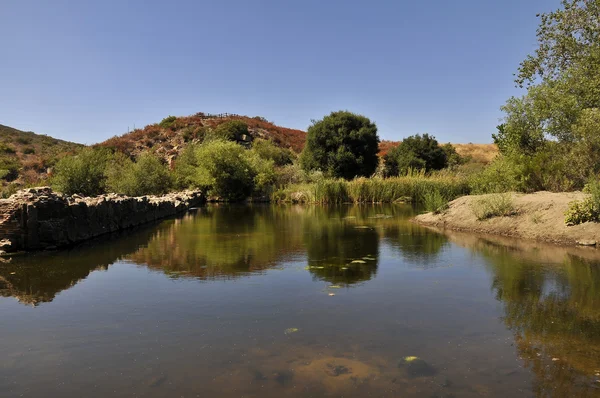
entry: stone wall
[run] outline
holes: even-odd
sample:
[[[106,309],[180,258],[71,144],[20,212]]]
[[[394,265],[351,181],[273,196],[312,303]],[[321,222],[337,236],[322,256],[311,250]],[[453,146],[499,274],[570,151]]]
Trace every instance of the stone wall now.
[[[53,192],[49,187],[23,189],[7,199],[0,200],[0,251],[9,252],[28,250],[50,249],[70,245],[108,233],[118,231],[178,214],[205,202],[204,196],[198,191],[187,191],[158,196],[129,197],[115,194],[110,194],[93,197],[68,196]]]

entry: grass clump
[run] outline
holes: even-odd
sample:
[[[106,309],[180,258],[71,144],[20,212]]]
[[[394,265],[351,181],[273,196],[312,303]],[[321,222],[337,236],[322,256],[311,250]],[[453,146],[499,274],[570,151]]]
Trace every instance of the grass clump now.
[[[515,208],[513,199],[511,193],[503,193],[501,194],[489,194],[475,199],[471,205],[471,209],[478,220],[480,221],[496,217],[509,216],[515,214]]]

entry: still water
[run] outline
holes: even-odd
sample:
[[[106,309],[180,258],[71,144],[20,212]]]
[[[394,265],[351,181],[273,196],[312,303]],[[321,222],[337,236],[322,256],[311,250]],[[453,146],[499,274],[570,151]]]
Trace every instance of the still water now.
[[[0,397],[514,397],[600,397],[600,254],[594,249],[554,247],[466,234],[442,235],[407,222],[415,212],[409,205],[356,207],[210,206],[189,212],[185,216],[66,251],[13,257],[0,263]]]

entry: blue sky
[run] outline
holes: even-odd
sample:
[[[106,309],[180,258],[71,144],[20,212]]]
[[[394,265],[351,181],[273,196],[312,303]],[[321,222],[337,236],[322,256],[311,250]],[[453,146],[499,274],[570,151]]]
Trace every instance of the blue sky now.
[[[310,0],[128,1],[0,0],[0,123],[82,143],[93,143],[159,121],[167,115],[189,115],[199,111],[216,113],[225,112],[263,116],[282,126],[306,129],[312,119],[318,119],[332,111],[343,109],[363,114],[378,123],[380,138],[396,140],[417,133],[431,133],[443,142],[489,142],[502,114],[498,108],[512,95],[520,95],[512,76],[521,60],[535,49],[536,13],[556,9],[560,0],[464,0],[396,1]]]

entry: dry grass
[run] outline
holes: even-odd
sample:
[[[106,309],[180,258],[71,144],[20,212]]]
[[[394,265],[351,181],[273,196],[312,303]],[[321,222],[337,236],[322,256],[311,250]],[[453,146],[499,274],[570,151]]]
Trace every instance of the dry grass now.
[[[463,157],[471,157],[471,162],[478,163],[489,164],[499,153],[498,147],[494,144],[477,144],[469,143],[467,144],[452,144],[456,150],[459,155]]]

